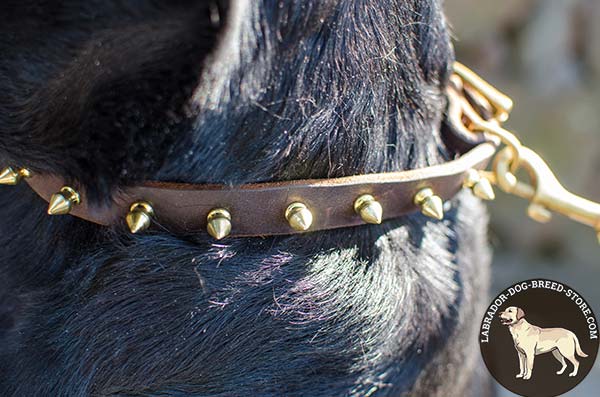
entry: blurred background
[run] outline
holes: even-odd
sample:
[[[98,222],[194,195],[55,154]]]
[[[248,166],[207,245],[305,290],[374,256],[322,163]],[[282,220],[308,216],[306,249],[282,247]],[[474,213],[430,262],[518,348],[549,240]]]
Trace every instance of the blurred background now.
[[[446,12],[454,35],[457,59],[469,66],[515,100],[516,106],[506,126],[517,133],[523,143],[540,153],[548,162],[566,188],[600,202],[600,22],[600,0],[445,0]],[[593,230],[557,215],[550,224],[540,225],[526,217],[527,204],[522,200],[497,192],[498,199],[490,206],[491,218],[490,240],[495,251],[492,294],[496,295],[512,283],[529,278],[542,277],[562,281],[580,292],[600,316],[600,246]],[[596,396],[600,387],[600,364],[598,360],[593,371],[569,396]],[[500,396],[513,396],[502,388]]]

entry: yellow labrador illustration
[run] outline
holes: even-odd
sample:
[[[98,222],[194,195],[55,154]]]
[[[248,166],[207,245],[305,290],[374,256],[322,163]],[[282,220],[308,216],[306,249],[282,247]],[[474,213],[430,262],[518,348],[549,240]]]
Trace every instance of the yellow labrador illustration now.
[[[525,312],[520,308],[512,306],[501,312],[499,316],[502,324],[508,326],[513,339],[515,348],[519,356],[520,373],[515,377],[527,380],[531,378],[535,356],[543,353],[552,352],[553,356],[561,363],[562,367],[556,374],[562,375],[567,367],[566,359],[575,367],[569,375],[571,377],[577,376],[579,365],[576,354],[581,357],[588,357],[581,349],[577,336],[572,332],[563,328],[543,328],[530,324],[525,318]]]

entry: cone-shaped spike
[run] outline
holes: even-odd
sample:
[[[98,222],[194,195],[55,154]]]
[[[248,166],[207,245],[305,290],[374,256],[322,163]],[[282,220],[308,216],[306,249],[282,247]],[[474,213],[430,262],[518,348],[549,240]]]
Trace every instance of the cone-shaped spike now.
[[[285,215],[288,222],[293,229],[297,231],[304,231],[308,230],[311,226],[313,221],[313,216],[310,210],[302,203],[297,202],[289,205],[286,210]]]
[[[10,167],[7,167],[0,171],[0,184],[3,185],[16,185],[19,181],[21,179],[21,175]]]
[[[355,211],[359,214],[364,222],[372,224],[380,224],[382,221],[383,213],[383,209],[380,203],[374,199],[374,197],[370,195],[362,195],[355,201],[354,206]]]
[[[383,211],[381,204],[375,201],[364,206],[360,211],[360,215],[363,220],[367,223],[374,224],[381,224],[382,221]]]
[[[131,233],[135,234],[144,231],[149,228],[152,222],[152,218],[154,211],[150,204],[146,202],[137,202],[132,205],[129,212],[126,217],[126,222],[131,232]]]
[[[73,206],[80,203],[80,196],[76,191],[69,187],[63,187],[59,193],[52,195],[49,204],[48,211],[47,211],[49,215],[63,215],[67,214],[71,211]]]
[[[422,213],[427,216],[438,220],[442,220],[444,218],[443,203],[442,199],[438,196],[433,196],[426,198],[422,204],[421,209]]]
[[[151,222],[151,218],[145,213],[141,211],[135,211],[127,214],[126,219],[127,224],[131,232],[131,233],[135,234],[145,230],[150,226]]]
[[[220,240],[224,238],[230,234],[231,230],[231,221],[225,218],[215,218],[208,224],[207,229],[208,233],[214,238]]]
[[[474,194],[481,199],[491,201],[495,199],[495,194],[492,186],[490,182],[487,178],[482,178],[472,188]]]
[[[48,209],[48,215],[63,215],[67,214],[71,211],[72,207],[71,201],[66,198],[62,193],[57,193],[52,195],[50,201]]]
[[[217,208],[210,211],[207,217],[207,230],[210,235],[215,239],[220,240],[224,238],[230,234],[232,226],[231,221],[231,216],[229,212],[225,209],[221,208]]]
[[[465,181],[464,186],[470,188],[473,192],[475,196],[481,199],[490,201],[495,199],[495,194],[492,186],[490,182],[487,178],[483,176],[475,169],[469,170]]]
[[[433,191],[429,188],[425,188],[418,192],[415,196],[414,200],[415,204],[419,206],[423,214],[427,216],[435,219],[442,220],[444,216],[443,206],[443,202],[441,198],[433,193]]]

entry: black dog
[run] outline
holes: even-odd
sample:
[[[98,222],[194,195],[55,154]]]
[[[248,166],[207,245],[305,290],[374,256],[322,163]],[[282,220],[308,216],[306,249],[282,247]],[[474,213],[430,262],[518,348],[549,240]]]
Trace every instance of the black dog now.
[[[462,194],[452,201],[444,222],[433,222],[418,214],[382,224],[288,237],[229,239],[217,244],[206,235],[176,235],[163,230],[132,237],[124,227],[103,228],[69,216],[51,217],[45,214],[46,203],[25,185],[0,188],[0,395],[9,396],[307,396],[485,395],[489,382],[479,372],[477,341],[478,314],[487,292],[488,253],[485,241],[486,214],[471,194]],[[98,205],[108,202],[118,188],[150,180],[232,183],[330,177],[407,169],[443,162],[454,155],[439,135],[446,103],[443,94],[453,57],[441,6],[437,0],[141,1],[68,0],[61,2],[4,0],[0,6],[0,165],[25,166],[33,171],[59,174],[89,192]]]

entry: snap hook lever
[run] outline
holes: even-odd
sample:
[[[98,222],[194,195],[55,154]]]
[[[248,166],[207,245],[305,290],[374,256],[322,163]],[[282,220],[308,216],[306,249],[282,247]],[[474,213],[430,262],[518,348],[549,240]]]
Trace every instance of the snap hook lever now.
[[[530,179],[531,185],[518,180],[516,176],[511,172],[511,165],[513,161],[513,151],[507,147],[500,151],[495,158],[493,168],[496,184],[505,192],[528,200],[530,204],[528,211],[529,216],[540,222],[549,222],[552,216],[551,211],[564,215],[577,222],[590,226],[595,229],[600,240],[600,203],[594,202],[572,193],[564,188],[545,161],[534,151],[522,145],[519,155],[519,167],[526,171]]]

